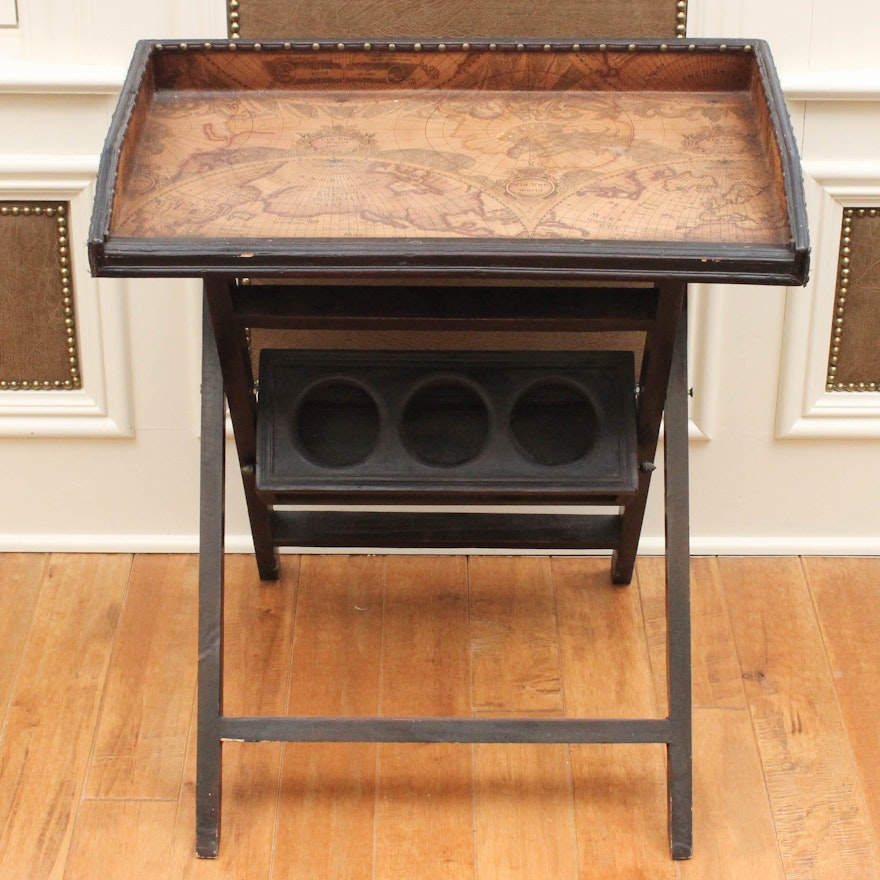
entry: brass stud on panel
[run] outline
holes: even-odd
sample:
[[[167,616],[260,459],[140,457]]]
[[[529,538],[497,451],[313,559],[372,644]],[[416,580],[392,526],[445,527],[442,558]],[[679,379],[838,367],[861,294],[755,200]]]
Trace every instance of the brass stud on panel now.
[[[21,379],[0,379],[0,390],[47,390],[80,387],[73,292],[66,205],[62,204],[51,205],[30,203],[7,203],[0,206],[0,216],[11,218],[38,218],[41,223],[44,218],[50,222],[54,219],[55,232],[54,237],[58,263],[63,321],[69,378],[52,380],[43,378]]]
[[[846,309],[850,286],[852,242],[854,225],[857,219],[877,216],[877,208],[844,208],[841,229],[841,240],[839,252],[838,277],[835,306],[833,314],[831,340],[826,381],[826,390],[831,391],[856,392],[873,391],[877,389],[877,382],[839,382],[837,375],[844,330],[846,326]]]

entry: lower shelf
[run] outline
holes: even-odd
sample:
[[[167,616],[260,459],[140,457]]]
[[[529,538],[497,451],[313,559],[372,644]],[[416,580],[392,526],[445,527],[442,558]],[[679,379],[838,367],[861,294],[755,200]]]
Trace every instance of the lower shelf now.
[[[261,355],[256,488],[273,501],[356,498],[363,502],[440,501],[473,503],[514,502],[622,503],[637,490],[635,379],[632,352],[359,352],[266,350]]]
[[[278,547],[417,548],[454,549],[484,548],[538,550],[613,550],[618,546],[621,516],[617,515],[434,513],[355,511],[273,511],[272,516],[273,540]]]

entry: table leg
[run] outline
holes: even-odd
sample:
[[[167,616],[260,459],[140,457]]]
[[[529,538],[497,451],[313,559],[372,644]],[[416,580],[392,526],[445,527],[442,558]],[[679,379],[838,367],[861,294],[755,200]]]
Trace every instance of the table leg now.
[[[235,437],[235,445],[239,463],[259,574],[262,580],[278,579],[280,563],[270,524],[270,508],[257,496],[255,478],[256,456],[256,401],[254,393],[254,380],[245,331],[234,315],[230,287],[235,281],[225,278],[210,278],[205,281],[205,294],[211,318],[224,381],[224,387]]]
[[[666,404],[664,429],[667,647],[669,714],[671,731],[667,756],[670,847],[674,859],[687,859],[692,854],[692,697],[691,674],[689,508],[688,493],[687,315],[685,307],[677,331]]]
[[[199,591],[198,727],[196,798],[196,848],[199,858],[216,858],[218,854],[221,798],[221,745],[223,617],[225,497],[225,421],[223,383],[216,343],[206,303],[204,307],[202,343],[201,469]]]
[[[625,585],[631,583],[644,518],[658,440],[659,430],[666,400],[674,339],[685,302],[687,284],[674,280],[661,283],[658,288],[658,301],[656,318],[646,337],[641,369],[637,427],[639,482],[637,496],[623,508],[619,542],[612,558],[611,575],[614,583]]]

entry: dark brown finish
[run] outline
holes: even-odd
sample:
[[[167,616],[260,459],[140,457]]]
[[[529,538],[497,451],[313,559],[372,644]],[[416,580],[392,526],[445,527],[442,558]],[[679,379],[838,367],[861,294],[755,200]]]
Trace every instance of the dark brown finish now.
[[[216,857],[219,846],[222,777],[220,764],[221,756],[220,720],[223,714],[223,646],[225,498],[225,424],[223,379],[206,297],[203,309],[202,345],[199,594],[198,671],[198,761],[196,785],[198,807],[197,814],[197,854],[203,857]]]
[[[522,500],[533,503],[626,503],[637,487],[635,409],[632,356],[629,352],[584,353],[334,352],[263,351],[257,436],[257,489],[274,502],[353,501],[382,504],[390,500],[414,503],[489,503]]]
[[[363,278],[369,272],[391,273],[398,280],[462,277],[554,281],[609,277],[652,280],[659,272],[694,279],[803,283],[807,266],[806,223],[793,138],[768,51],[762,43],[703,41],[688,43],[527,43],[397,46],[250,44],[240,41],[229,45],[140,44],[105,151],[90,244],[92,266],[103,274],[295,273],[301,279]],[[656,127],[658,101],[666,122]]]
[[[667,747],[667,770],[669,801],[669,827],[673,858],[686,859],[692,856],[692,716],[689,508],[687,332],[687,311],[685,303],[676,331],[666,397],[664,447],[665,478],[664,483],[667,648],[667,680],[668,712],[671,729]]]
[[[843,215],[837,286],[832,321],[832,329],[827,381],[828,391],[877,391],[880,386],[880,247],[880,211],[876,208],[846,208]]]
[[[223,388],[229,407],[234,434],[258,568],[262,579],[272,580],[278,577],[279,560],[274,548],[266,507],[256,496],[255,478],[256,458],[256,405],[254,377],[251,371],[245,328],[235,320],[230,295],[230,284],[222,279],[212,278],[205,281],[206,308],[213,324],[215,342],[223,365]]]
[[[795,145],[767,47],[762,43],[608,41],[489,42],[140,44],[102,158],[90,247],[93,269],[108,275],[200,275],[205,285],[199,737],[197,852],[215,857],[219,843],[220,739],[313,741],[657,742],[667,744],[670,844],[673,858],[689,858],[692,845],[688,540],[686,280],[804,283],[808,264],[806,220]],[[487,719],[236,717],[223,712],[223,423],[221,377],[232,418],[261,577],[277,576],[276,546],[388,546],[603,547],[615,550],[612,577],[621,584],[632,576],[661,418],[666,415],[665,484],[669,718]],[[297,333],[530,332],[634,333],[646,336],[634,413],[632,356],[545,353],[265,353],[258,404],[247,328]],[[622,509],[605,515],[463,513],[273,510],[279,501],[534,503],[583,498]],[[595,471],[576,468],[606,442],[614,454]],[[566,428],[552,444],[546,440],[548,421]],[[508,447],[487,452],[499,432],[507,435]]]
[[[386,38],[468,38],[513,35],[523,37],[671,37],[684,34],[686,23],[686,1],[673,0],[560,0],[540,10],[529,0],[445,0],[441,2],[420,2],[416,0],[386,0],[378,4],[373,0],[292,0],[233,0],[229,9],[229,35],[250,38],[355,38],[369,35]]]
[[[4,256],[0,275],[0,309],[4,331],[0,336],[0,390],[70,390],[81,386],[76,340],[74,296],[69,247],[67,203],[30,202],[0,202],[0,252]]]
[[[617,546],[620,532],[620,516],[611,514],[590,516],[553,514],[496,514],[464,513],[354,512],[274,511],[271,518],[274,537],[278,546],[294,547],[395,548],[494,548],[526,550],[581,549],[611,549]]]
[[[221,365],[207,336],[204,348],[203,392],[206,396],[202,433],[206,466],[203,472],[203,609],[200,613],[200,732],[200,757],[197,852],[203,857],[216,857],[219,843],[219,738],[237,740],[443,742],[651,742],[666,743],[669,753],[670,842],[673,858],[689,858],[691,851],[690,690],[688,597],[686,324],[682,321],[675,344],[674,369],[667,371],[676,404],[665,413],[668,438],[667,477],[668,608],[680,618],[670,622],[669,718],[608,719],[604,718],[563,719],[507,718],[502,720],[446,718],[251,718],[226,715],[222,708],[222,560],[222,492],[224,476],[221,453],[223,416],[219,395]],[[370,546],[407,543],[406,534],[439,547],[452,535],[458,544],[474,519],[468,514],[346,515],[305,512],[272,514],[270,522],[279,544],[330,544],[341,537]],[[571,537],[579,517],[544,516],[535,518],[534,530],[525,523],[532,515],[475,515],[488,524],[481,537],[491,536],[496,546],[540,547],[546,539]],[[617,528],[622,516],[604,516],[580,531],[586,546],[617,546]],[[222,366],[228,385],[236,386],[242,373],[250,373],[241,339]],[[665,284],[659,291],[658,316],[672,303],[683,303],[684,284]],[[207,282],[215,300],[227,305],[233,298],[219,299],[220,284]],[[271,377],[273,353],[267,355]],[[664,394],[656,386],[650,394]]]
[[[631,582],[644,518],[668,384],[675,340],[680,317],[686,304],[686,286],[680,283],[664,282],[659,287],[659,297],[656,320],[647,335],[639,382],[640,392],[637,425],[638,460],[640,464],[638,494],[624,511],[622,517],[620,542],[612,557],[612,578],[616,584],[627,584]]]

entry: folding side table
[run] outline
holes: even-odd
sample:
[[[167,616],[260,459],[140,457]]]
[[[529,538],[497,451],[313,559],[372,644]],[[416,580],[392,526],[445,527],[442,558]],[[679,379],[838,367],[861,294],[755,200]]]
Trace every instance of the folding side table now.
[[[671,851],[675,859],[692,853],[686,319],[687,281],[802,285],[808,270],[806,216],[796,148],[768,49],[761,41],[455,42],[237,42],[140,43],[102,157],[89,249],[93,273],[120,276],[195,276],[204,283],[197,853],[212,858],[219,850],[221,741],[288,741],[662,743],[667,745]],[[231,416],[260,577],[278,577],[278,547],[612,549],[611,580],[626,585],[632,573],[664,413],[669,715],[663,719],[231,717],[222,711],[225,400]],[[481,330],[597,333],[625,330],[645,333],[638,372],[632,352],[523,352],[263,351],[256,385],[248,332],[257,327],[306,329]],[[485,506],[572,505],[572,513],[485,512]],[[447,512],[441,506],[484,505],[479,512]],[[420,514],[394,507],[421,504],[439,507]],[[328,503],[344,508],[333,513],[310,508]]]

